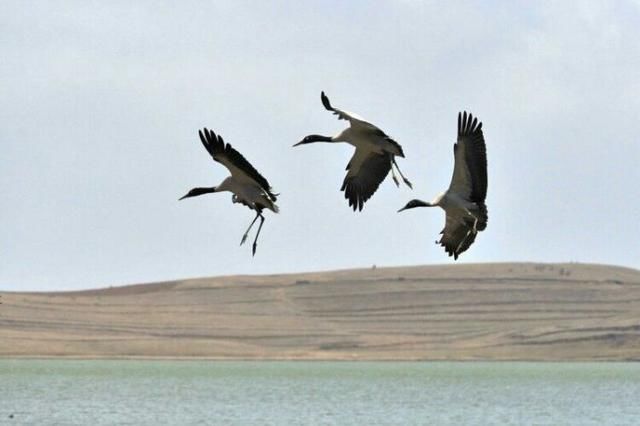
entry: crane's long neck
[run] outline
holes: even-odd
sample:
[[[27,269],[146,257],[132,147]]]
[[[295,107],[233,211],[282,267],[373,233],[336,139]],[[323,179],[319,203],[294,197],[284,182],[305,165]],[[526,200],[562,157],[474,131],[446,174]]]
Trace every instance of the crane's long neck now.
[[[307,136],[301,141],[292,146],[294,146],[294,147],[299,145],[312,143],[319,142],[334,142],[334,138],[333,137],[314,134]]]
[[[415,199],[410,201],[401,209],[397,211],[400,212],[405,210],[420,207],[434,207],[438,205],[433,203],[423,201],[418,199]]]
[[[218,192],[217,187],[196,187],[198,188],[194,188],[188,192],[185,196],[181,197],[179,200],[196,196],[199,196],[204,194]]]
[[[333,137],[329,136],[319,135],[314,135],[316,134],[308,136],[311,142],[333,142]]]

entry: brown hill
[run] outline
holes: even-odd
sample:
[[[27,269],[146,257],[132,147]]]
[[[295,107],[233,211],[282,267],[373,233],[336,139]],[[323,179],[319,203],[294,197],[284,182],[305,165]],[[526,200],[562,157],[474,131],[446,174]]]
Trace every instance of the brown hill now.
[[[541,360],[640,360],[640,271],[603,265],[514,263],[383,268],[285,275],[216,277],[75,292],[43,293],[2,293],[0,312],[0,356],[131,357],[191,357],[265,359],[438,359],[461,360],[484,359]]]

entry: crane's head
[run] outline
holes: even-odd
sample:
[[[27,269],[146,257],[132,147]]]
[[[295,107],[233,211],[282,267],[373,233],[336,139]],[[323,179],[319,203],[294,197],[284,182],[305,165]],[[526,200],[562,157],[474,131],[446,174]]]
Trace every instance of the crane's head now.
[[[216,192],[216,187],[213,187],[209,188],[195,188],[191,189],[188,193],[179,199],[180,200],[191,197],[202,195],[207,193],[211,193]]]
[[[304,139],[297,143],[293,145],[294,147],[299,145],[312,143],[317,142],[332,142],[332,138],[327,136],[317,135],[313,134],[315,135],[310,135],[305,137]]]
[[[404,207],[397,211],[400,212],[409,209],[419,207],[431,207],[435,206],[431,203],[427,202],[417,199],[412,199],[414,200],[409,201]]]

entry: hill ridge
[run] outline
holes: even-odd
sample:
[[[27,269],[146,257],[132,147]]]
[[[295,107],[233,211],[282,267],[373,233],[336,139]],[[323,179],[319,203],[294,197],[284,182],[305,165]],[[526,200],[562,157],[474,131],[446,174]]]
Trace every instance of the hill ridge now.
[[[464,360],[619,360],[640,359],[640,271],[624,267],[575,263],[544,264],[519,262],[513,263],[440,265],[364,268],[322,272],[197,278],[69,292],[29,293],[2,292],[0,311],[0,357],[39,356],[133,358],[300,359],[426,360],[435,359]]]

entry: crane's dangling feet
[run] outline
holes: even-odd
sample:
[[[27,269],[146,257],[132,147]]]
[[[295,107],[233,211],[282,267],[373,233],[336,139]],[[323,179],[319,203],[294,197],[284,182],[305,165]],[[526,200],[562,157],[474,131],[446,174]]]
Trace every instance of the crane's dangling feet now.
[[[258,214],[261,220],[254,240],[252,250],[253,256],[255,256],[257,245],[257,241],[264,222],[265,221],[264,217],[260,214]]]
[[[412,184],[406,177],[402,176],[404,183],[411,189],[413,189]]]
[[[393,167],[391,167],[391,169],[392,177],[397,187],[399,187],[399,181],[396,175]]]
[[[394,165],[395,167],[402,178],[405,184],[411,189],[413,189],[411,182],[405,177],[399,168],[395,160],[395,157],[392,157],[392,165],[391,169],[393,174]],[[393,176],[396,183],[399,186],[397,179],[394,172]]]
[[[260,214],[258,211],[255,217],[245,232],[242,238],[240,245],[243,245],[245,242],[248,236],[248,234],[254,224],[260,215]]]

